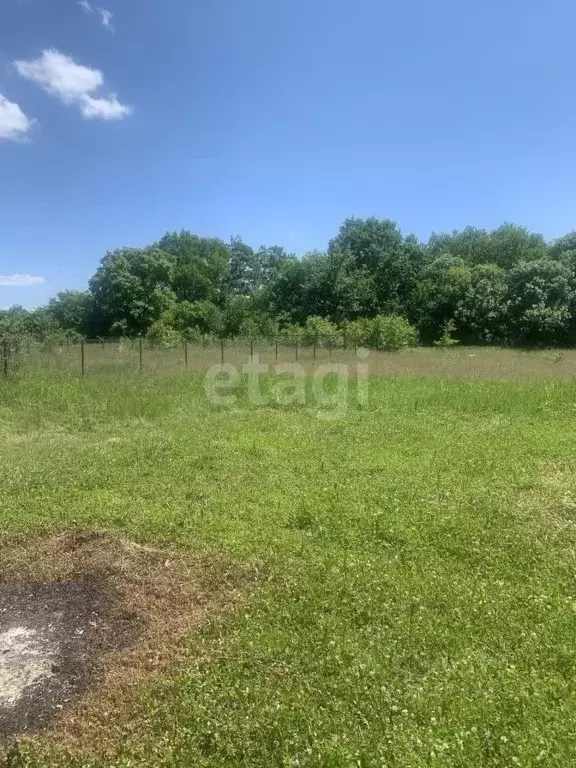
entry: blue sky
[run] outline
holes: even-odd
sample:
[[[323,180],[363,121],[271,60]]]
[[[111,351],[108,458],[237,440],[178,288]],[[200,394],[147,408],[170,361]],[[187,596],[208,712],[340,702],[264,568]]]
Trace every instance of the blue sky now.
[[[27,275],[45,279],[28,286],[0,285],[0,307],[16,303],[33,307],[64,288],[83,288],[107,249],[148,244],[168,230],[184,228],[225,239],[239,233],[250,245],[281,244],[297,253],[324,247],[347,215],[390,217],[418,237],[471,224],[493,228],[508,219],[554,238],[576,227],[576,111],[573,46],[576,6],[568,0],[490,0],[474,3],[455,0],[171,0],[90,0],[89,10],[74,0],[2,0],[0,7],[0,189],[0,276]]]

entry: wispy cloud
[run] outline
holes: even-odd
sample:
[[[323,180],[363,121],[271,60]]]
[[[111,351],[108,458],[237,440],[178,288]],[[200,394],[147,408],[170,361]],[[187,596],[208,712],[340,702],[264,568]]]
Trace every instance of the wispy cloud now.
[[[115,28],[112,24],[113,14],[108,10],[103,8],[99,8],[98,12],[101,18],[102,24],[107,30],[113,34],[115,33]]]
[[[117,120],[132,114],[132,107],[122,104],[115,94],[99,95],[104,85],[104,77],[101,71],[78,64],[74,59],[53,49],[45,50],[38,59],[27,61],[14,61],[15,67],[20,75],[36,83],[47,92],[64,103],[78,105],[83,116],[90,119]]]
[[[115,29],[112,23],[113,15],[109,10],[100,7],[94,8],[88,0],[79,0],[78,4],[87,14],[91,15],[95,13],[99,15],[102,25],[110,32],[114,35]]]
[[[10,101],[0,93],[0,139],[15,140],[24,139],[28,133],[32,125],[33,121],[27,117],[18,104]]]
[[[5,276],[0,275],[0,286],[11,287],[27,287],[42,284],[46,281],[42,276],[35,276],[28,274],[14,274]]]

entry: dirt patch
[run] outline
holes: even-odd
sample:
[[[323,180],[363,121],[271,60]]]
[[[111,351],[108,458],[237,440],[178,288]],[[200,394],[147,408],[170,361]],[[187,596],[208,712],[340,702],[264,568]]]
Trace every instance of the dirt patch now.
[[[191,558],[183,554],[141,546],[106,533],[70,533],[43,539],[11,538],[0,541],[0,749],[25,736],[40,733],[42,742],[85,750],[88,743],[96,743],[100,747],[126,737],[137,725],[135,687],[147,678],[177,667],[183,657],[182,638],[207,618],[231,608],[245,592],[251,577],[213,558]]]

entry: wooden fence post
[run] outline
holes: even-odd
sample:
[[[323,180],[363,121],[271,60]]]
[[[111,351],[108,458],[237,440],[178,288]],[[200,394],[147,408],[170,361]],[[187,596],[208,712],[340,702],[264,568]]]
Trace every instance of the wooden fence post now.
[[[253,341],[251,338],[250,345],[250,361],[253,362]]]

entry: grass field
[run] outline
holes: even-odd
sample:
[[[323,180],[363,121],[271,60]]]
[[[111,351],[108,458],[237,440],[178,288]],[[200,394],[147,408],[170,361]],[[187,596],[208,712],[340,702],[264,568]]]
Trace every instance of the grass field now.
[[[0,526],[6,534],[103,529],[143,542],[204,554],[216,553],[257,573],[256,586],[236,612],[210,622],[187,638],[185,669],[138,690],[142,721],[125,732],[121,723],[110,722],[109,739],[73,754],[37,743],[10,759],[11,766],[255,766],[374,767],[576,766],[576,416],[575,353],[553,354],[461,349],[454,352],[427,350],[379,357],[372,370],[369,405],[359,407],[351,396],[345,419],[319,419],[313,407],[252,407],[242,400],[232,410],[216,409],[206,401],[201,374],[155,366],[154,375],[104,376],[105,366],[80,380],[66,367],[37,366],[31,374],[0,381]]]

